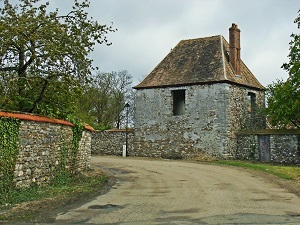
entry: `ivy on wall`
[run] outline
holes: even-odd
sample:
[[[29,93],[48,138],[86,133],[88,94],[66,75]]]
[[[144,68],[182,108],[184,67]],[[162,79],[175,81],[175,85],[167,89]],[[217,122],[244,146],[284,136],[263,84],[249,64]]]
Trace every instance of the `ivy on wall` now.
[[[19,129],[21,124],[20,120],[14,118],[0,117],[0,179],[0,192],[3,193],[7,192],[13,185],[14,173],[16,162],[17,157],[19,152]]]
[[[78,162],[77,157],[78,156],[79,144],[82,137],[83,129],[84,131],[84,126],[80,123],[76,121],[72,123],[74,124],[73,131],[72,148],[71,155],[71,159],[72,173],[75,173],[76,171],[76,166],[77,166],[76,162]]]
[[[75,121],[76,122],[73,121],[74,126],[72,130],[73,132],[73,136],[72,141],[71,143],[62,138],[61,142],[60,153],[60,159],[55,171],[54,175],[53,184],[56,185],[64,185],[70,182],[76,173],[77,172],[76,168],[77,168],[78,157],[79,143],[81,139],[83,130],[84,130],[84,126],[80,123]]]
[[[63,140],[60,149],[60,160],[55,172],[54,177],[53,184],[58,185],[63,185],[69,182],[71,178],[71,176],[70,171],[66,168],[68,168],[68,164],[67,160],[68,160],[69,149],[67,144],[65,140]]]
[[[0,195],[8,193],[11,188],[15,187],[14,178],[14,174],[16,163],[17,158],[19,154],[19,131],[21,123],[20,119],[5,117],[0,117]],[[72,177],[71,176],[76,174],[78,165],[78,161],[79,145],[83,133],[84,127],[80,122],[73,120],[74,127],[73,128],[73,137],[71,142],[62,140],[60,148],[60,160],[55,171],[54,178],[59,183],[63,183]]]
[[[76,171],[78,159],[77,158],[78,156],[79,144],[82,137],[82,132],[83,134],[84,127],[81,123],[76,121],[76,120],[71,121],[74,125],[73,130],[72,128],[73,133],[73,137],[72,139],[71,146],[64,140],[62,140],[62,145],[60,149],[60,162],[58,166],[54,175],[54,183],[57,185],[63,185],[69,182],[72,177],[72,176],[76,175]]]

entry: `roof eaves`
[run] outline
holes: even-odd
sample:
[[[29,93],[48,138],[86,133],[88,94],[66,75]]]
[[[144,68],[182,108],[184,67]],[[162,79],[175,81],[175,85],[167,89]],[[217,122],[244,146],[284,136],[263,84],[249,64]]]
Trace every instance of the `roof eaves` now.
[[[222,80],[218,81],[209,81],[205,82],[189,83],[175,84],[163,85],[151,86],[137,87],[139,86],[132,87],[137,90],[148,89],[155,89],[162,88],[177,87],[189,86],[200,85],[207,85],[221,83],[225,83],[232,84],[236,85],[253,89],[263,91],[267,90],[265,88],[261,88],[254,86],[252,86],[228,80]]]

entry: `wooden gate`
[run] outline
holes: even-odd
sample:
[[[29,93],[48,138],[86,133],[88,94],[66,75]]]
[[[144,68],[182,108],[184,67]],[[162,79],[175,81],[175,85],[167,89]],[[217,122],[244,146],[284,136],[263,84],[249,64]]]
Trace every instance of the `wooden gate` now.
[[[259,152],[259,161],[264,162],[270,162],[271,160],[270,140],[270,135],[260,135],[258,136]]]

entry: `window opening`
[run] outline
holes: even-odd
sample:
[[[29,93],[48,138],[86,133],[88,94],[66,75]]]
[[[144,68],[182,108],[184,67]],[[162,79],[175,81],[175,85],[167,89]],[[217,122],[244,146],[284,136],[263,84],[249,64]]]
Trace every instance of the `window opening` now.
[[[175,116],[180,115],[184,115],[185,113],[185,90],[174,90],[172,91],[173,99],[173,115]]]
[[[252,92],[248,92],[248,97],[247,95],[248,99],[248,111],[249,113],[253,113],[255,109],[256,101],[256,94]]]

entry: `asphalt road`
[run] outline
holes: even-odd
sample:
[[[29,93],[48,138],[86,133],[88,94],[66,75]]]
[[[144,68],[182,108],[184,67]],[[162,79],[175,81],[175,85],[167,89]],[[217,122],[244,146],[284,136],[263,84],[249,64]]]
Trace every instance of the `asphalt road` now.
[[[116,183],[109,192],[85,204],[80,207],[58,215],[56,219],[56,224],[300,224],[300,197],[280,185],[272,179],[250,171],[238,168],[180,161],[144,159],[113,157],[92,157],[92,166],[101,169],[116,177]]]

